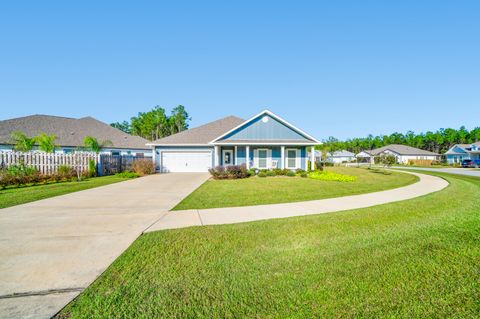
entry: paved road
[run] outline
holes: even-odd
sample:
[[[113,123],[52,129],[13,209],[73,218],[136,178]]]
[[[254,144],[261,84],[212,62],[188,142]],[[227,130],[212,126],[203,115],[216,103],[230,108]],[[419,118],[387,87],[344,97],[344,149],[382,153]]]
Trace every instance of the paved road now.
[[[444,179],[429,175],[407,172],[413,174],[420,178],[419,182],[407,186],[389,190],[372,193],[335,198],[303,202],[279,204],[241,207],[221,208],[198,210],[172,211],[165,215],[149,228],[147,232],[166,229],[206,225],[227,224],[254,221],[267,219],[278,218],[316,214],[362,208],[398,201],[410,199],[444,189],[449,184]]]
[[[394,168],[405,169],[420,170],[438,172],[449,173],[454,174],[471,176],[480,177],[480,169],[457,168],[426,168],[414,167],[401,166],[397,167],[391,167]]]
[[[173,173],[155,175],[56,197],[0,210],[0,318],[49,318],[57,312],[97,278],[144,230],[164,215],[181,200],[204,182],[209,177],[208,173]]]

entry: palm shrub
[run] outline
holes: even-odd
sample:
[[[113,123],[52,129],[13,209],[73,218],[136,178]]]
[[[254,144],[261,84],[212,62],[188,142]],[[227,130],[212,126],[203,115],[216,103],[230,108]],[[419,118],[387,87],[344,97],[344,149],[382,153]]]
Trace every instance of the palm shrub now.
[[[225,167],[223,166],[218,166],[209,170],[210,173],[214,179],[240,179],[250,177],[252,172],[246,169],[246,164],[241,164],[243,165],[233,165]]]
[[[113,144],[110,140],[106,140],[99,142],[97,138],[90,136],[86,136],[84,140],[84,146],[89,150],[98,154],[104,147],[113,146]]]
[[[50,135],[43,132],[41,132],[35,139],[39,145],[39,149],[47,153],[54,153],[56,147],[55,142],[56,138],[57,138],[55,134]]]
[[[14,144],[14,149],[17,151],[26,152],[31,151],[36,142],[36,138],[27,136],[24,132],[20,131],[15,131],[11,133],[12,144]]]

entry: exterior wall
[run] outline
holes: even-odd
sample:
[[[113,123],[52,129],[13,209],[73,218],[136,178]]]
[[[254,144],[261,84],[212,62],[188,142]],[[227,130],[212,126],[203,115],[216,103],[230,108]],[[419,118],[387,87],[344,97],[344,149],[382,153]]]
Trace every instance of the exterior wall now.
[[[353,156],[349,157],[330,157],[328,160],[333,163],[339,164],[340,163],[346,162],[350,162],[355,160],[355,157]]]
[[[277,161],[277,168],[281,168],[281,146],[256,146],[250,146],[250,150],[248,158],[251,168],[255,167],[254,163],[255,163],[254,155],[256,150],[261,149],[267,149],[271,151],[271,161]],[[300,157],[299,164],[301,169],[306,169],[306,160],[308,157],[307,147],[303,146],[299,147],[291,146],[293,147],[287,146],[285,147],[291,149],[289,148],[299,149]],[[234,159],[236,156],[236,164],[241,165],[246,163],[246,146],[237,146],[237,155],[234,151]],[[235,150],[233,146],[226,147],[225,145],[220,148],[220,154],[222,154],[222,150],[229,149]],[[221,165],[223,165],[223,156],[221,156]]]
[[[462,161],[468,159],[472,159],[470,155],[466,153],[467,154],[447,154],[446,156],[446,160],[448,164],[461,164]]]
[[[156,169],[157,171],[161,170],[161,166],[162,152],[169,151],[182,151],[186,152],[191,151],[210,151],[212,155],[212,163],[211,165],[213,168],[215,157],[213,145],[212,147],[206,146],[187,146],[189,147],[183,146],[156,146],[155,149],[155,163]]]
[[[122,155],[135,155],[139,153],[143,153],[145,157],[152,156],[152,149],[125,149],[105,148],[99,153],[104,154],[111,154],[113,150],[113,152],[118,152]],[[83,149],[76,147],[64,146],[60,146],[55,149],[55,154],[66,154],[75,152],[77,150],[81,150]],[[2,144],[4,145],[0,145],[0,152],[4,152],[13,151],[13,145],[8,145]],[[32,150],[34,152],[43,152],[37,147],[39,146],[34,146]]]
[[[264,115],[257,118],[224,137],[222,140],[230,139],[237,140],[304,140],[307,142],[312,142],[294,130],[268,115]],[[267,122],[261,121],[265,117],[269,118]]]

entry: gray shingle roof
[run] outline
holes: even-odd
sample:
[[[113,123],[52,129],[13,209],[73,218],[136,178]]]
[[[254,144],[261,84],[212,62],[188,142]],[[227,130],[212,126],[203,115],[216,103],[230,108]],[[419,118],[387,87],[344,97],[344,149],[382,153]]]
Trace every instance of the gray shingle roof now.
[[[333,157],[354,157],[355,155],[355,154],[346,150],[342,150],[340,151],[336,151],[333,153]]]
[[[386,150],[389,150],[394,152],[400,155],[418,155],[423,156],[421,155],[428,156],[426,155],[435,156],[439,156],[439,154],[424,150],[404,145],[396,144],[391,144],[386,146],[369,151],[365,151],[373,155],[377,155],[382,152]]]
[[[230,116],[190,129],[157,140],[151,143],[153,144],[164,145],[170,145],[193,144],[203,145],[207,144],[217,137],[225,133],[246,121],[245,120],[235,116]]]
[[[220,144],[218,145],[224,144],[241,143],[245,144],[250,143],[267,143],[265,144],[274,143],[280,143],[293,145],[294,144],[302,144],[315,145],[319,143],[313,142],[314,141],[295,139],[297,140],[289,139],[273,139],[265,140],[267,139],[256,140],[250,139],[252,140],[246,139],[225,139],[227,140],[223,140],[215,142],[215,144]]]
[[[99,141],[110,140],[113,144],[113,148],[130,149],[150,149],[146,146],[147,140],[137,136],[133,136],[123,132],[91,117],[85,117],[79,119],[45,115],[32,115],[23,117],[0,121],[0,144],[11,144],[11,133],[15,131],[21,131],[32,137],[37,135],[41,132],[57,135],[56,144],[60,146],[79,147],[84,146],[84,137],[89,136],[96,137]]]

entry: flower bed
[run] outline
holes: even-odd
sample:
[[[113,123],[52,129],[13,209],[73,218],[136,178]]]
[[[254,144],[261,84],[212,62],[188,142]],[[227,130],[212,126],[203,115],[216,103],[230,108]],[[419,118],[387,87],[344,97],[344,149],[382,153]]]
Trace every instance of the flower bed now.
[[[318,180],[329,181],[350,182],[353,182],[357,180],[357,177],[355,176],[341,174],[329,171],[322,171],[318,170],[309,173],[307,177]]]

